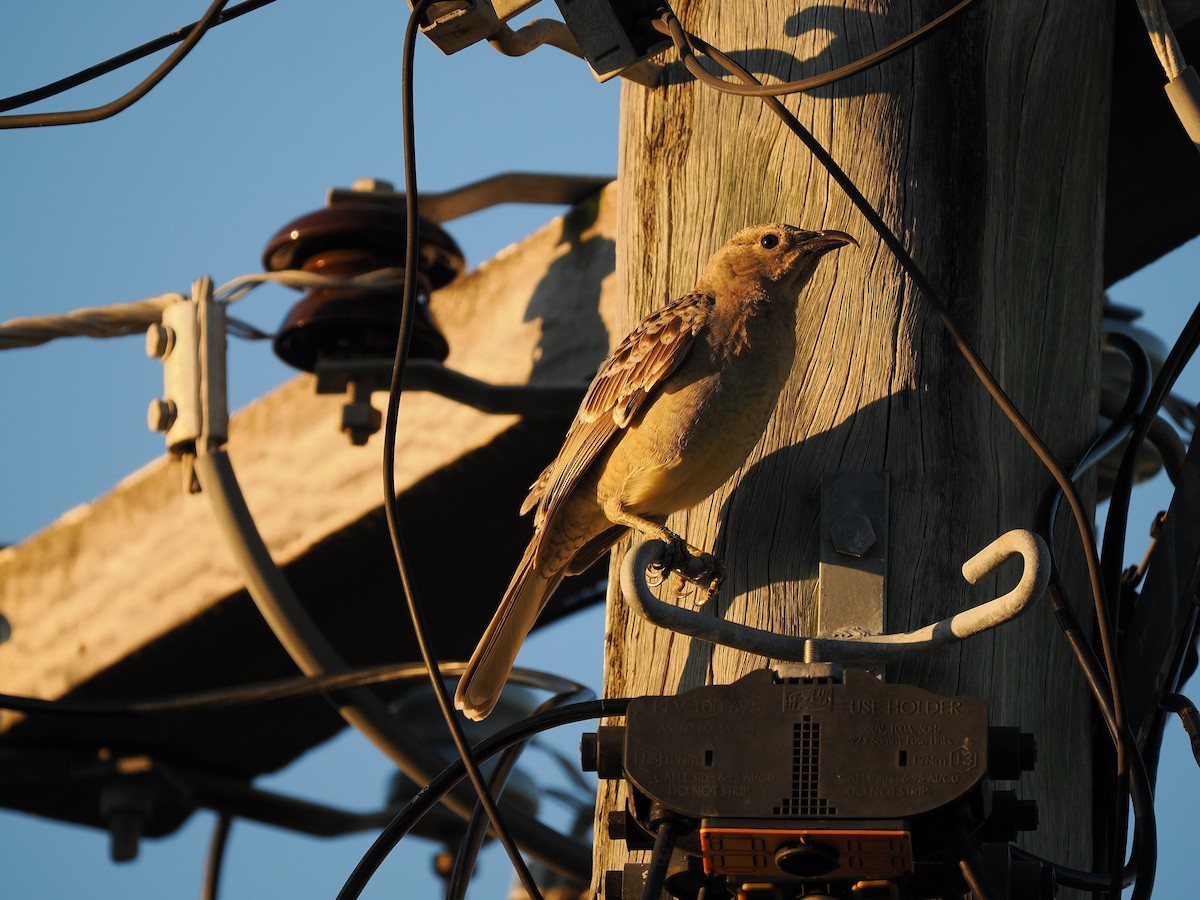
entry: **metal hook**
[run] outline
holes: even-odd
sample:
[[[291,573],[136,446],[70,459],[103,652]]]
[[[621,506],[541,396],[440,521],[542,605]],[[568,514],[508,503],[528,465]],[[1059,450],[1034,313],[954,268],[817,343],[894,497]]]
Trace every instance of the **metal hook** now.
[[[740,649],[776,660],[838,662],[859,665],[882,664],[958,642],[1015,618],[1045,591],[1049,578],[1049,552],[1041,536],[1020,528],[1000,536],[963,565],[962,572],[968,582],[975,584],[1010,557],[1020,555],[1024,561],[1024,570],[1017,587],[1002,596],[955,615],[907,633],[866,635],[849,638],[825,637],[789,637],[702,614],[661,601],[650,592],[645,580],[646,567],[664,560],[668,545],[656,540],[645,541],[625,554],[621,572],[622,594],[632,610],[655,625],[702,640]]]

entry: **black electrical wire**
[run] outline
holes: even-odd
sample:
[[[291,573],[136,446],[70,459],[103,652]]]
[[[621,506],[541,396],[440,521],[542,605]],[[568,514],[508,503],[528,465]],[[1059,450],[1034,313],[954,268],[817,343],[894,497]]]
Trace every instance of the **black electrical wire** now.
[[[1103,538],[1102,576],[1109,599],[1109,625],[1119,620],[1125,538],[1138,452],[1152,426],[1158,411],[1185,366],[1200,344],[1200,305],[1198,305],[1171,349],[1151,389],[1149,397],[1136,421],[1114,482]],[[1116,883],[1125,847],[1127,813],[1128,769],[1122,766],[1124,741],[1117,745],[1117,814],[1111,849],[1112,858],[1110,864],[1114,880],[1112,895],[1119,898],[1119,890]],[[1123,705],[1120,701],[1120,680],[1111,676],[1118,725],[1124,725]],[[1141,893],[1135,885],[1135,900],[1149,895]],[[1105,639],[1107,630],[1101,627],[1101,638]]]
[[[1112,597],[1119,597],[1130,502],[1138,452],[1152,427],[1159,409],[1168,396],[1177,379],[1200,345],[1200,305],[1197,305],[1176,342],[1172,347],[1151,389],[1149,397],[1135,425],[1115,479],[1104,534],[1104,552],[1102,562],[1106,584],[1115,592]]]
[[[201,891],[201,900],[218,900],[220,878],[233,819],[231,815],[224,813],[219,813],[211,837],[205,867]]]
[[[1166,725],[1166,713],[1174,710],[1171,703],[1186,699],[1177,693],[1181,685],[1187,682],[1194,670],[1194,664],[1188,669],[1189,656],[1194,659],[1197,624],[1200,619],[1200,599],[1192,592],[1187,624],[1180,632],[1182,639],[1176,645],[1170,672],[1159,699],[1146,738],[1146,757],[1154,767],[1151,773],[1151,784],[1156,780],[1158,762]],[[1200,585],[1200,558],[1196,558],[1190,576],[1182,583],[1189,585]],[[1183,719],[1185,729],[1192,736],[1187,719]],[[1193,739],[1192,749],[1195,754],[1198,746]],[[1153,552],[1153,544],[1148,555]]]
[[[1115,784],[1114,799],[1120,812],[1127,811],[1127,796],[1134,808],[1134,838],[1129,858],[1125,863],[1125,816],[1118,821],[1120,840],[1114,839],[1107,866],[1110,893],[1115,890],[1119,871],[1121,887],[1136,883],[1130,900],[1141,900],[1150,896],[1156,876],[1158,844],[1156,816],[1153,803],[1153,779],[1128,720],[1118,726],[1112,706],[1111,686],[1106,692],[1100,688],[1099,663],[1070,607],[1057,567],[1053,538],[1057,511],[1062,498],[1062,491],[1054,490],[1047,517],[1052,570],[1051,608],[1096,699],[1117,754],[1124,754],[1129,764],[1128,785]],[[1129,335],[1116,331],[1101,333],[1101,346],[1124,354],[1130,366],[1130,389],[1109,427],[1096,441],[1071,473],[1072,480],[1076,481],[1131,434],[1139,416],[1149,401],[1153,372],[1146,350]],[[1118,608],[1110,602],[1110,615],[1116,622]]]
[[[511,834],[507,828],[467,743],[430,646],[423,613],[416,598],[407,551],[403,541],[398,516],[395,476],[395,448],[398,413],[415,309],[419,255],[419,212],[415,152],[415,124],[413,96],[413,69],[419,24],[434,0],[417,0],[412,9],[406,29],[402,55],[402,116],[407,225],[404,287],[400,326],[389,393],[383,447],[384,507],[388,529],[407,607],[420,653],[426,665],[437,702],[467,773],[497,837],[505,849],[522,884],[532,900],[542,900],[540,892]]]
[[[1067,641],[1077,665],[1095,700],[1108,733],[1114,743],[1121,739],[1113,715],[1111,692],[1100,661],[1084,635],[1082,627],[1069,604],[1066,591],[1056,561],[1051,560],[1051,575],[1047,593],[1053,615],[1060,630]]]
[[[1110,885],[1110,879],[1107,873],[1103,874],[1085,871],[1050,862],[1035,854],[1014,845],[1010,845],[1012,853],[1024,860],[1050,866],[1054,871],[1055,879],[1058,885],[1087,891],[1100,892],[1108,891]]]
[[[465,762],[461,759],[454,762],[435,777],[383,830],[364,855],[341,889],[335,900],[357,900],[373,875],[391,851],[440,800],[444,795],[465,777]],[[562,707],[533,715],[500,731],[477,744],[472,752],[476,760],[485,761],[507,748],[552,728],[596,718],[625,715],[631,698],[607,698]]]
[[[0,129],[54,126],[78,124],[99,121],[113,116],[128,108],[141,99],[162,81],[191,51],[214,23],[229,0],[214,0],[204,14],[193,26],[178,48],[174,51],[146,78],[127,93],[104,105],[87,109],[48,113],[0,116]]]
[[[1108,874],[1084,873],[1093,879],[1093,885],[1102,880],[1110,892],[1117,872],[1124,887],[1136,873],[1135,898],[1149,897],[1155,878],[1157,859],[1157,826],[1153,804],[1153,789],[1147,767],[1128,722],[1118,723],[1113,703],[1111,686],[1095,653],[1069,603],[1056,560],[1056,517],[1064,494],[1057,485],[1052,488],[1046,504],[1045,530],[1051,561],[1051,578],[1048,593],[1052,612],[1093,695],[1116,752],[1125,754],[1131,769],[1127,793],[1116,792],[1117,803],[1124,806],[1128,797],[1132,800],[1135,819],[1135,836],[1129,862],[1125,864],[1123,840],[1120,858],[1111,860]],[[1106,430],[1092,444],[1069,474],[1073,484],[1128,436],[1149,399],[1153,372],[1146,350],[1131,337],[1120,332],[1104,332],[1101,337],[1101,346],[1124,354],[1130,366],[1130,387],[1120,409]],[[1077,883],[1080,871],[1071,869],[1070,874]],[[1043,861],[1058,871],[1059,864]]]
[[[1188,736],[1193,755],[1200,766],[1200,715],[1197,711],[1196,705],[1187,697],[1180,693],[1167,693],[1160,701],[1161,708],[1167,711],[1175,713],[1179,718]]]
[[[655,831],[655,839],[639,900],[660,900],[663,892],[671,858],[681,826],[677,816],[668,813],[661,818]]]
[[[931,307],[958,351],[996,403],[1061,488],[1071,508],[1083,547],[1106,667],[1113,696],[1114,717],[1120,732],[1125,720],[1124,693],[1116,647],[1116,631],[1106,598],[1104,580],[1092,525],[1082,499],[1064,468],[1038,434],[1030,425],[962,334],[939,296],[907,250],[854,183],[819,142],[776,97],[761,98],[801,140],[842,189],[889,249]],[[691,50],[697,50],[746,83],[758,83],[757,79],[725,54],[693,35],[686,33],[672,12],[668,8],[652,24],[655,29],[668,35],[682,58]],[[1123,743],[1117,743],[1116,768],[1117,796],[1123,798],[1129,794],[1129,773]],[[1116,834],[1124,835],[1128,809],[1122,801],[1115,810]],[[1114,871],[1113,897],[1119,897],[1119,871]]]
[[[1092,445],[1072,473],[1072,479],[1077,480],[1085,472],[1116,448],[1132,431],[1136,418],[1148,401],[1153,378],[1153,371],[1150,359],[1144,347],[1129,335],[1119,331],[1106,331],[1101,334],[1100,344],[1102,348],[1115,350],[1125,357],[1130,367],[1130,388],[1106,431]]]
[[[168,33],[102,62],[40,87],[0,99],[0,113],[32,104],[67,91],[140,60],[158,51],[183,41],[201,22],[197,21]],[[209,27],[216,27],[274,2],[276,0],[247,0],[221,12]]]
[[[1060,630],[1067,640],[1081,672],[1093,693],[1113,742],[1121,741],[1121,733],[1116,724],[1110,685],[1097,657],[1069,603],[1058,567],[1055,536],[1057,514],[1064,494],[1056,483],[1051,488],[1044,504],[1045,512],[1044,528],[1051,560],[1051,579],[1048,592],[1052,611]],[[1125,356],[1130,366],[1130,387],[1118,411],[1108,427],[1089,447],[1070,473],[1072,483],[1076,482],[1128,436],[1138,415],[1148,399],[1153,372],[1146,350],[1132,338],[1120,332],[1106,332],[1101,335],[1101,346],[1118,351]]]
[[[964,823],[957,821],[951,824],[950,832],[960,861],[959,868],[972,893],[975,900],[1001,900],[1001,895],[990,882],[987,876],[978,845],[971,837]]]
[[[1164,736],[1166,712],[1175,712],[1180,715],[1181,721],[1191,740],[1194,755],[1200,748],[1197,736],[1188,723],[1200,725],[1200,718],[1196,718],[1193,704],[1191,711],[1187,712],[1191,702],[1178,691],[1188,681],[1195,670],[1196,638],[1200,620],[1200,596],[1193,592],[1187,626],[1181,633],[1186,636],[1177,646],[1170,676],[1158,703],[1161,714],[1157,716],[1148,739],[1158,752]],[[1200,585],[1200,558],[1197,558],[1185,585]],[[1200,765],[1200,754],[1196,762]]]
[[[1099,661],[1083,635],[1082,629],[1069,606],[1056,564],[1052,560],[1052,569],[1049,592],[1052,611],[1095,699],[1114,747],[1125,746],[1131,768],[1128,793],[1134,808],[1135,835],[1129,862],[1116,867],[1123,887],[1136,881],[1131,900],[1141,900],[1150,896],[1155,879],[1157,864],[1157,825],[1153,801],[1153,788],[1144,758],[1138,750],[1132,730],[1127,722],[1119,728],[1115,720],[1111,704],[1111,693]],[[1111,872],[1087,874],[1095,880],[1091,883],[1102,883],[1106,886],[1095,890],[1111,890],[1113,876]],[[1062,867],[1058,863],[1042,860],[1057,871]],[[1075,875],[1079,870],[1068,870]]]
[[[463,900],[486,834],[487,819],[481,804],[477,804],[462,838],[446,888],[445,900]],[[491,785],[494,794],[498,796],[528,743],[521,742],[503,751],[492,774]],[[561,693],[550,698],[533,711],[533,715],[572,704],[594,700],[596,695],[589,689],[581,687],[573,691]]]
[[[52,700],[0,693],[0,708],[26,714],[43,714],[78,717],[118,717],[192,713],[223,710],[380,684],[427,677],[424,663],[405,663],[351,669],[344,672],[314,676],[301,676],[234,687],[210,690],[163,698],[70,701]],[[589,690],[582,685],[561,677],[526,669],[515,669],[513,681],[541,689],[559,692]],[[459,675],[465,668],[465,662],[442,662],[439,667],[443,676]]]
[[[832,84],[880,65],[928,38],[960,13],[974,4],[978,0],[962,0],[955,6],[923,26],[890,45],[848,64],[818,75],[795,81],[772,85],[728,82],[710,73],[701,66],[687,46],[679,49],[680,57],[688,71],[701,82],[724,93],[740,96],[765,97],[777,97],[801,92]]]
[[[445,900],[463,900],[474,872],[477,859],[487,833],[487,819],[481,803],[477,803],[460,841],[446,885]],[[523,742],[507,749],[502,753],[491,775],[489,786],[494,797],[501,797],[508,780],[528,742]]]

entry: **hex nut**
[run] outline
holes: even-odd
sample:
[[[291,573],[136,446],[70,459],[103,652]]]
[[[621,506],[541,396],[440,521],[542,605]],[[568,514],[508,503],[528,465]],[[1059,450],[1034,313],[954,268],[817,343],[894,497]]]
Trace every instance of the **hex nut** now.
[[[150,402],[148,409],[147,420],[150,431],[166,433],[173,425],[177,416],[177,408],[175,402],[169,399],[156,398]]]
[[[367,402],[358,401],[345,404],[342,409],[341,430],[348,435],[352,443],[357,446],[365,445],[369,437],[380,430],[382,423],[381,413]]]
[[[147,328],[146,339],[146,354],[152,358],[166,358],[172,350],[175,342],[174,330],[161,323],[153,323]]]
[[[869,516],[859,512],[850,512],[840,516],[831,524],[829,535],[832,546],[838,553],[861,558],[875,545],[876,537]]]

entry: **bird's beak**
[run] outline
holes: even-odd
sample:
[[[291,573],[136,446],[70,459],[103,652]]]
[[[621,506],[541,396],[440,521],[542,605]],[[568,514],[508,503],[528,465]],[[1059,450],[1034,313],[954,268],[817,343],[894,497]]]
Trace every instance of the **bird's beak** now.
[[[845,232],[837,230],[824,230],[811,233],[811,236],[804,239],[799,243],[799,248],[809,254],[822,254],[849,244],[859,247],[859,242],[851,235]]]

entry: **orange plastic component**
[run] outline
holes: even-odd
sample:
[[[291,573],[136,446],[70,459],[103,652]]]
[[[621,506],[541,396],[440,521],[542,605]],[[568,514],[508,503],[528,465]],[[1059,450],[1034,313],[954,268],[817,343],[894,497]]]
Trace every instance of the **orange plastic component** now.
[[[808,844],[821,845],[824,852],[834,851],[830,858],[832,867],[819,876],[824,879],[887,879],[913,873],[912,834],[904,830],[713,827],[702,824],[700,834],[705,873],[712,875],[779,877],[795,877],[795,873],[780,868],[776,861],[778,850],[790,846]]]

